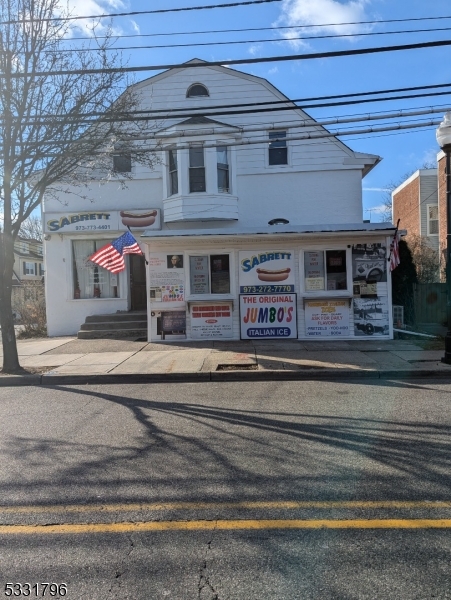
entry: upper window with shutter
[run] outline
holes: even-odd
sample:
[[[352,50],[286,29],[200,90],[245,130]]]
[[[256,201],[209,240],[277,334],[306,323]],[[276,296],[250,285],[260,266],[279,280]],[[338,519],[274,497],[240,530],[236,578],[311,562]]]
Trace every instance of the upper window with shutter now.
[[[429,236],[434,235],[438,235],[439,233],[438,209],[438,205],[427,205],[427,225],[428,223],[427,231]]]

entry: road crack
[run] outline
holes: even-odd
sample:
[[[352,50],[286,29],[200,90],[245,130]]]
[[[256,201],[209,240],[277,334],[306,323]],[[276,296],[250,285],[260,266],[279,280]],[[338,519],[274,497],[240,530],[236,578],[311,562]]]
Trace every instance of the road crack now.
[[[207,542],[207,549],[206,547],[203,563],[199,571],[198,592],[198,600],[220,600],[219,593],[215,589],[210,581],[208,573],[208,556],[211,550],[211,545],[213,541],[213,537]],[[212,532],[212,537],[216,529],[216,525]]]

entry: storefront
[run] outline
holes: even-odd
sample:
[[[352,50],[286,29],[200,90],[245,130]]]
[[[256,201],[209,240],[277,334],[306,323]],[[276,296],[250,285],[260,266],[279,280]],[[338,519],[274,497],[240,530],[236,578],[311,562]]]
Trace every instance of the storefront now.
[[[389,264],[389,246],[395,229],[390,224],[364,224],[325,228],[307,228],[288,226],[234,230],[230,229],[216,230],[147,231],[140,239],[146,247],[147,268],[149,341],[245,339],[353,339],[359,336],[368,339],[391,338],[393,334]]]
[[[137,241],[144,230],[155,231],[161,228],[161,211],[156,209],[122,211],[116,210],[43,213],[43,223],[45,246],[46,276],[45,280],[49,335],[74,335],[88,316],[130,311],[146,311],[148,307],[145,257],[138,255],[129,255],[126,260],[126,269],[122,272],[115,274],[95,264],[88,259],[103,246],[118,237],[130,228]]]

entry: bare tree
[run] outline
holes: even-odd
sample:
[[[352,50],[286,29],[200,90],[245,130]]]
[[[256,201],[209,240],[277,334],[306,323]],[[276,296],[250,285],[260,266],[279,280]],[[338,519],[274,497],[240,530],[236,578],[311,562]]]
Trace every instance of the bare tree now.
[[[133,113],[139,103],[134,89],[126,79],[119,55],[111,50],[111,36],[96,40],[94,27],[92,39],[84,49],[70,47],[70,19],[58,0],[0,0],[0,215],[3,211],[3,232],[0,236],[0,321],[4,354],[3,372],[20,372],[11,306],[11,293],[14,242],[25,222],[40,205],[44,195],[62,192],[85,194],[94,169],[98,178],[105,180],[114,172],[112,156],[120,143],[120,152],[131,156],[134,160],[152,167],[156,160],[155,153],[148,153],[140,142],[133,142],[146,126],[146,121],[138,121]]]
[[[410,233],[406,239],[407,243],[412,255],[412,259],[416,269],[418,281],[420,283],[431,283],[439,281],[440,277],[439,258],[439,251],[430,247],[426,238],[417,234]]]
[[[432,169],[437,168],[437,165],[431,162],[425,161],[422,166],[407,172],[395,180],[392,181],[385,186],[386,190],[382,198],[382,209],[380,213],[381,215],[381,222],[391,222],[393,217],[392,210],[392,192],[400,185],[405,181],[419,169]]]
[[[19,237],[24,239],[41,241],[43,233],[42,226],[41,218],[35,214],[31,214],[29,217],[22,222],[19,232]]]

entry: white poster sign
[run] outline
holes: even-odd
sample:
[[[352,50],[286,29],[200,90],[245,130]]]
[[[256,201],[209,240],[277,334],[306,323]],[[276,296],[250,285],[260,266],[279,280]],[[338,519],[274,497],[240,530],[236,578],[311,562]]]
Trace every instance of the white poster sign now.
[[[185,278],[183,260],[183,255],[174,253],[150,253],[148,261],[149,282],[150,290],[150,298],[152,302],[183,302],[185,298]]]
[[[306,335],[309,337],[350,337],[349,318],[349,299],[342,300],[324,300],[306,301],[305,306],[305,315]]]
[[[389,310],[387,297],[378,297],[376,298],[354,298],[354,328],[355,336],[389,336]]]
[[[243,251],[239,252],[239,279],[240,293],[245,294],[262,294],[286,292],[290,293],[295,291],[294,260],[294,252],[290,250],[278,251]]]
[[[196,339],[223,338],[233,338],[233,333],[232,312],[231,303],[213,303],[209,304],[191,304],[191,338]]]
[[[240,317],[241,339],[258,339],[269,338],[273,339],[286,338],[297,338],[297,329],[296,294],[252,295],[244,294],[240,296]]]

